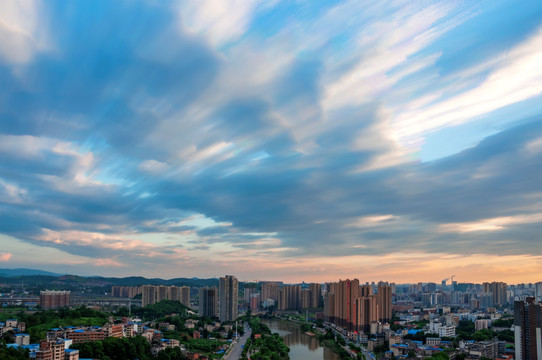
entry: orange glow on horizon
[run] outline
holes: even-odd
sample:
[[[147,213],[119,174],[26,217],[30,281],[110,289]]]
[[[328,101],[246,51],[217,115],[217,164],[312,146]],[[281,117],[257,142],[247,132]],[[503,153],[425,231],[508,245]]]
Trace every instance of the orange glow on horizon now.
[[[330,282],[348,278],[358,278],[361,282],[382,281],[401,283],[433,282],[440,283],[442,279],[450,278],[453,273],[457,282],[479,283],[493,281],[503,281],[511,284],[522,283],[531,283],[542,281],[542,256],[514,255],[498,256],[482,254],[465,255],[414,253],[395,253],[381,256],[348,256],[332,258],[327,257],[313,258],[297,258],[281,259],[275,262],[270,259],[262,259],[246,262],[242,265],[228,264],[229,268],[236,268],[239,274],[247,274],[260,275],[259,280],[280,280],[293,283],[304,281],[309,282]],[[255,280],[245,275],[239,275],[240,279],[248,281]]]

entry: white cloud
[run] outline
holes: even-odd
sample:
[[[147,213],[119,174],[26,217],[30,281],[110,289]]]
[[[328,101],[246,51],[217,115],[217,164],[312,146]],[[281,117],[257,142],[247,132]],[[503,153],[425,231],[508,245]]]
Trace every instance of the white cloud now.
[[[46,27],[43,21],[45,13],[41,1],[23,0],[3,0],[1,5],[0,18],[0,57],[10,64],[24,64],[30,62],[36,53],[50,49],[49,38]]]
[[[542,153],[542,137],[539,137],[535,139],[526,144],[525,149],[528,154],[532,156],[533,155],[537,155],[541,153]]]
[[[485,67],[476,65],[470,76],[477,72],[491,71],[490,75],[480,84],[474,88],[462,92],[455,96],[441,100],[430,106],[421,106],[408,111],[395,110],[399,115],[394,118],[392,124],[396,137],[400,143],[405,144],[411,142],[417,143],[416,139],[443,128],[457,125],[475,120],[498,109],[542,94],[542,40],[542,28],[540,28],[527,40],[500,57],[498,61],[492,60],[487,62]],[[449,89],[441,89],[441,94]]]
[[[2,198],[2,202],[15,203],[21,203],[24,197],[27,193],[27,190],[16,185],[11,183],[6,182],[0,178],[0,194]]]
[[[169,165],[163,162],[162,162],[150,159],[152,160],[146,160],[139,164],[139,170],[144,171],[150,173],[154,175],[162,175],[167,171],[170,169]]]
[[[403,77],[411,73],[433,64],[438,57],[437,53],[413,61],[409,58],[437,39],[443,33],[441,29],[436,27],[435,23],[445,17],[450,9],[449,7],[434,5],[424,9],[413,6],[407,7],[392,14],[387,21],[373,21],[360,30],[360,39],[359,50],[363,57],[354,68],[326,86],[326,95],[324,101],[325,108],[331,109],[347,105],[355,105],[378,99]],[[402,66],[395,75],[389,75],[390,71]]]
[[[391,223],[396,221],[400,218],[391,214],[384,215],[375,215],[360,217],[355,221],[351,223],[347,224],[347,226],[351,227],[364,228],[378,226]]]
[[[542,222],[542,213],[535,213],[533,214],[509,216],[478,220],[478,221],[458,223],[448,223],[439,225],[439,232],[450,232],[461,233],[483,231],[497,231],[504,230],[514,225]]]
[[[190,0],[183,3],[180,9],[180,15],[183,27],[193,32],[205,35],[214,45],[219,46],[238,39],[247,31],[253,17],[254,13],[262,1],[258,0],[210,0],[206,1]]]

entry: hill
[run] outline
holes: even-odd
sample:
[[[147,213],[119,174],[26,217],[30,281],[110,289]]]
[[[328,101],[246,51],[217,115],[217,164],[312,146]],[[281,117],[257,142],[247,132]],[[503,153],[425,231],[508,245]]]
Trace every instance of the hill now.
[[[59,274],[41,270],[21,268],[16,268],[18,269],[0,269],[0,277],[6,277],[29,276],[34,276],[38,275],[45,276],[62,276]]]
[[[11,285],[17,285],[24,284],[25,288],[60,289],[74,290],[78,288],[85,287],[97,289],[102,287],[106,291],[110,291],[110,286],[138,286],[145,285],[188,286],[193,287],[218,286],[218,279],[214,278],[209,279],[189,278],[176,278],[167,280],[159,278],[148,278],[137,276],[120,278],[114,277],[106,277],[96,276],[86,277],[75,275],[62,275],[40,270],[28,269],[0,269],[0,284]]]

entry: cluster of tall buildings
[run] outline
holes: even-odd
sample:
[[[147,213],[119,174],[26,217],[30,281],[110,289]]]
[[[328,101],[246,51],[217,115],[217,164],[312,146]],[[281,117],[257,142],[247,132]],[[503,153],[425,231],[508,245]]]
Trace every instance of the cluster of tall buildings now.
[[[264,307],[274,306],[279,310],[297,310],[321,307],[321,285],[316,283],[309,284],[308,289],[304,289],[299,285],[283,285],[278,282],[245,283],[244,287],[243,296],[239,299],[239,286],[237,278],[231,275],[227,275],[219,279],[219,288],[213,287],[203,287],[199,289],[199,315],[205,317],[217,317],[222,321],[233,321],[237,318],[239,305],[243,306],[247,306],[254,312],[261,308],[262,302]]]
[[[235,276],[227,275],[226,276],[219,278],[219,288],[213,287],[203,287],[199,289],[199,316],[204,317],[218,317],[221,322],[234,321],[238,318],[238,295],[239,291],[238,280]]]
[[[500,306],[508,304],[508,300],[507,291],[508,285],[503,282],[484,282],[482,285],[483,293],[484,293],[491,297],[492,302],[494,306]]]
[[[138,286],[139,287],[127,286],[112,286],[111,295],[113,297],[128,298],[132,298],[142,293],[142,287]]]
[[[181,303],[186,306],[190,306],[190,287],[186,286],[178,287],[179,286],[149,285],[144,285],[141,287],[142,299],[142,307],[150,304],[154,304],[163,300],[170,300],[182,302]]]
[[[264,307],[275,306],[279,310],[295,310],[321,307],[321,299],[322,289],[321,284],[315,283],[310,283],[308,289],[304,289],[299,285],[286,285],[282,286],[277,282],[261,282],[261,299]]]
[[[319,308],[321,301],[321,285],[317,283],[311,283],[308,289],[302,289],[300,285],[286,285],[280,288],[278,302],[278,310],[293,310],[315,308]]]
[[[56,291],[46,290],[40,292],[40,306],[44,309],[52,309],[65,307],[69,307],[71,304],[71,291]]]
[[[386,283],[378,283],[376,295],[374,294],[372,285],[360,285],[359,279],[347,280],[326,284],[326,293],[324,296],[324,319],[348,330],[357,331],[369,332],[373,323],[390,323],[392,316],[392,287]]]
[[[399,303],[413,301],[424,307],[433,307],[446,305],[471,308],[471,310],[484,309],[495,307],[500,308],[511,304],[516,297],[529,296],[534,293],[535,287],[530,284],[509,285],[503,282],[486,282],[481,284],[452,282],[451,286],[446,285],[444,281],[439,289],[435,283],[423,283],[398,285],[397,289],[394,293],[396,298]]]

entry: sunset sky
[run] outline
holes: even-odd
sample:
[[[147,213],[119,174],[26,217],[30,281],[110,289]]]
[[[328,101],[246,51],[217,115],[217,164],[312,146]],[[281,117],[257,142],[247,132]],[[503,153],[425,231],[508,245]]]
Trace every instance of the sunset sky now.
[[[275,1],[231,0],[203,1],[41,1],[0,0],[0,268],[24,267],[80,275],[208,278],[232,274],[241,280],[328,281],[356,277],[362,281],[437,282],[454,274],[458,282],[506,281],[512,283],[542,281],[542,0],[498,1]]]

